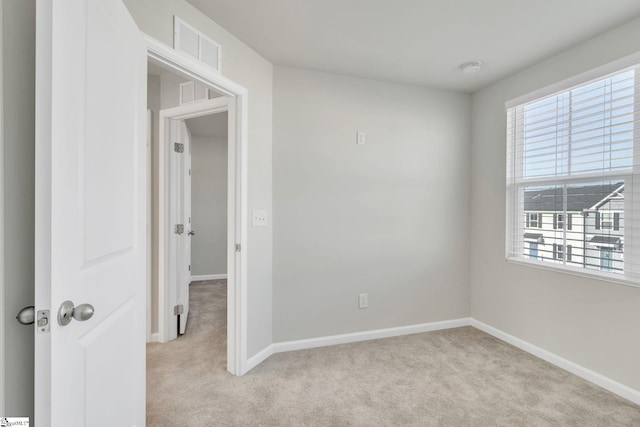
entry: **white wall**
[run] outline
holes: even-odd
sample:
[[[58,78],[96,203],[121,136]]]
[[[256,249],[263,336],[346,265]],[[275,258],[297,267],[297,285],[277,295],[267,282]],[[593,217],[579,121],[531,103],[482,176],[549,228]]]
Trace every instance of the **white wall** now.
[[[177,15],[189,24],[202,31],[222,46],[222,74],[248,89],[248,164],[249,168],[248,187],[248,209],[265,209],[271,219],[272,205],[271,153],[272,149],[272,88],[273,66],[241,41],[183,0],[124,0],[126,4],[142,31],[172,47],[173,33],[173,14]],[[249,228],[248,237],[248,356],[251,357],[272,343],[272,225],[265,227]]]
[[[35,0],[3,0],[0,5],[3,9],[1,30],[3,42],[3,107],[4,121],[3,138],[4,162],[3,166],[4,178],[4,268],[2,272],[4,284],[4,297],[1,302],[4,306],[4,332],[6,341],[4,379],[6,387],[4,416],[28,416],[33,420],[33,393],[34,327],[19,325],[14,317],[20,309],[34,304],[34,190],[35,92]]]
[[[191,143],[192,161],[192,229],[197,233],[192,237],[191,260],[191,275],[227,274],[227,189],[228,141],[227,137],[212,137],[193,135]]]
[[[161,76],[161,109],[165,109],[180,106],[180,84],[189,80],[188,79],[171,73],[166,73]]]
[[[277,66],[274,72],[274,341],[278,342],[459,318],[469,316],[469,245],[470,96],[465,94],[347,77]],[[369,309],[357,309],[358,293],[369,293]],[[357,130],[366,132],[366,145],[356,145]]]
[[[161,108],[161,77],[156,75],[148,75],[147,80],[147,108],[152,111],[151,165],[151,177],[152,181],[151,202],[151,240],[152,238],[151,251],[151,307],[147,308],[151,311],[151,333],[158,333],[159,316],[157,303],[159,290],[158,283],[158,229],[157,225],[159,220],[158,189],[159,177],[158,173],[159,155],[158,145],[159,121],[159,112]]]
[[[640,50],[640,18],[579,45],[538,65],[501,81],[474,94],[473,99],[471,218],[472,229],[471,252],[471,304],[473,317],[515,336],[636,389],[640,391],[640,341],[638,333],[640,322],[640,289],[505,262],[505,143],[506,128],[505,101],[559,81]]]

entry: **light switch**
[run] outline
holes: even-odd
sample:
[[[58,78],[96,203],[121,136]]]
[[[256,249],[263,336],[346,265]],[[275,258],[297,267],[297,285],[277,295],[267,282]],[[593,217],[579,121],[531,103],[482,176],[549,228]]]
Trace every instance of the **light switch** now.
[[[267,214],[266,210],[253,210],[252,219],[252,224],[254,227],[261,226],[267,226]]]
[[[365,143],[365,133],[360,131],[357,131],[357,144],[360,145],[364,145]]]

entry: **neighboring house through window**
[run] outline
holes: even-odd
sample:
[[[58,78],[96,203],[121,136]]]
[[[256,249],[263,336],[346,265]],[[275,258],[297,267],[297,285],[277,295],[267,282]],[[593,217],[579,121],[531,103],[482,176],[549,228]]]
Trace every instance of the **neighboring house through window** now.
[[[538,243],[533,242],[529,242],[529,257],[532,259],[538,259]]]
[[[605,271],[611,271],[613,267],[613,251],[610,249],[601,248],[603,249],[600,249],[601,254],[600,257],[600,265],[602,270]]]
[[[553,246],[554,259],[559,260],[564,260],[564,246],[559,244],[554,243]]]
[[[557,213],[555,214],[554,215],[554,219],[553,228],[556,229],[560,229],[560,230],[564,229],[564,222],[565,214],[561,213]]]
[[[541,214],[535,213],[527,213],[527,227],[536,228],[540,228],[542,227]]]

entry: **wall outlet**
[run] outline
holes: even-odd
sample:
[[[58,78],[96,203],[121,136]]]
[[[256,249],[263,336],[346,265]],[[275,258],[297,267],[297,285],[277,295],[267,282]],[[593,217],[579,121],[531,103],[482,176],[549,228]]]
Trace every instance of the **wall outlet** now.
[[[267,214],[266,210],[253,210],[252,215],[252,224],[254,227],[261,226],[267,226]]]
[[[365,133],[360,131],[357,131],[357,144],[360,145],[364,145],[365,143]]]
[[[368,294],[364,293],[359,295],[359,307],[360,309],[367,308],[368,306]]]

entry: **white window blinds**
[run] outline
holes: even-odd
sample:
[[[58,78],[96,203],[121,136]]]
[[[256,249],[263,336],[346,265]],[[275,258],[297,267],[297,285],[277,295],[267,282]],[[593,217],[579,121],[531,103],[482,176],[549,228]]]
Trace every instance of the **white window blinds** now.
[[[640,270],[640,198],[635,193],[640,191],[640,114],[638,110],[640,99],[640,68],[636,66],[624,69],[591,81],[507,109],[507,205],[506,254],[509,259],[518,259],[552,267],[572,269],[584,273],[635,280]]]

